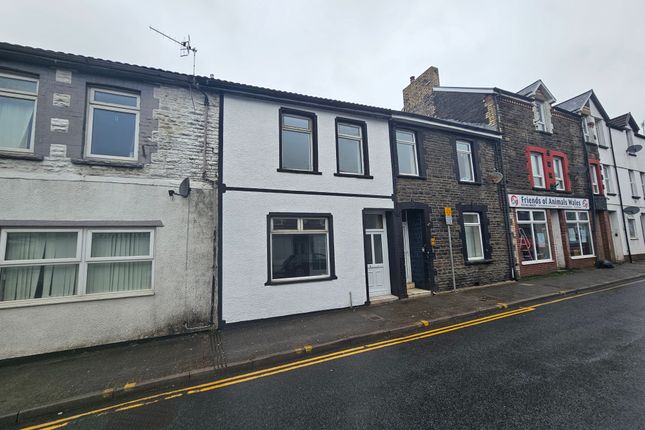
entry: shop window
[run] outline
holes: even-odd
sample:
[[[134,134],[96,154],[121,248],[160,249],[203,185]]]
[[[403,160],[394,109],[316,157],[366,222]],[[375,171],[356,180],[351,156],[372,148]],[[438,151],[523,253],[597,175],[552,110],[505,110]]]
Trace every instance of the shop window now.
[[[540,262],[551,261],[550,241],[545,210],[517,210],[517,220],[519,232],[519,239],[520,257],[523,264],[528,264],[534,262]]]
[[[299,282],[311,280],[328,279],[333,276],[333,243],[331,233],[331,215],[310,215],[270,214],[268,219],[269,225],[269,284],[290,281]]]
[[[591,229],[590,228],[589,213],[581,211],[566,211],[565,213],[567,228],[567,235],[569,246],[569,254],[572,258],[593,256],[594,252]]]

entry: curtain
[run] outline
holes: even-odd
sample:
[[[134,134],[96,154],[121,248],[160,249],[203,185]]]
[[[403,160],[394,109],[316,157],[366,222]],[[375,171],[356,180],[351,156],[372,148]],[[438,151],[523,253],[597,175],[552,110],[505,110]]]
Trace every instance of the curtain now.
[[[4,148],[23,149],[28,149],[30,144],[34,107],[34,100],[22,99],[0,96],[0,130],[3,130],[0,134],[0,147]]]
[[[71,295],[75,294],[76,290],[78,264],[61,264],[59,265],[46,265],[11,267],[3,268],[0,272],[0,299],[4,301]],[[37,260],[59,258],[76,258],[77,232],[55,232],[33,233],[11,233],[7,234],[6,260]]]
[[[151,288],[152,261],[122,261],[120,262],[98,262],[88,264],[87,282],[86,293],[98,293],[147,289]],[[130,233],[92,233],[91,257],[125,257],[150,255],[150,233],[146,232],[139,233],[134,232]]]

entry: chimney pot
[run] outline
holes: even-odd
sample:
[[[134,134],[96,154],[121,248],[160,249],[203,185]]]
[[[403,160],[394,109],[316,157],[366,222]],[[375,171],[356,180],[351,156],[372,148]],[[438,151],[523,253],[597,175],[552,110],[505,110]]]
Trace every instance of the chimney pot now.
[[[415,78],[414,74],[413,76],[410,76],[410,83],[414,82]]]

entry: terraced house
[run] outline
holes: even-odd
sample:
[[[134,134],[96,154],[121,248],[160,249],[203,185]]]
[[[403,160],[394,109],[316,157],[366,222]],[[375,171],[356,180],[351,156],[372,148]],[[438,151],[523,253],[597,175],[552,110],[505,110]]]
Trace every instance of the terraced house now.
[[[517,92],[508,91],[497,88],[466,88],[440,87],[437,68],[430,68],[404,89],[404,110],[491,128],[503,134],[501,146],[504,179],[510,216],[510,230],[513,237],[514,271],[522,276],[546,273],[562,268],[590,267],[594,265],[599,252],[605,248],[598,241],[602,235],[594,234],[593,194],[602,192],[599,173],[595,176],[589,175],[589,163],[598,166],[598,152],[586,147],[583,142],[580,116],[554,106],[555,98],[542,82],[538,81]],[[592,178],[598,186],[592,193]]]
[[[200,90],[190,76],[79,56],[0,43],[0,324],[4,338],[0,348],[0,359],[190,331],[208,326],[213,322],[214,292],[214,239],[216,220],[217,143],[219,122],[219,97]]]

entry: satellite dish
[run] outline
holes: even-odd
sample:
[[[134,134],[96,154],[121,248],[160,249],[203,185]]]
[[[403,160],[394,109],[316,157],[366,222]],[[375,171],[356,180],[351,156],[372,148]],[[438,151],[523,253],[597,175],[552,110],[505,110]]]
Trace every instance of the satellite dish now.
[[[638,152],[643,149],[642,145],[635,144],[630,146],[626,150],[628,154],[634,154]]]
[[[500,172],[496,171],[492,171],[494,172],[489,173],[487,177],[489,181],[495,184],[499,184],[502,180],[504,177],[504,175]]]
[[[640,212],[640,209],[637,207],[632,206],[628,206],[623,209],[624,213],[628,214],[629,215],[634,215]]]
[[[169,190],[168,192],[170,197],[172,197],[176,194],[180,195],[182,197],[187,198],[189,195],[191,191],[189,178],[185,178],[180,184],[179,189],[178,191],[173,190]]]

